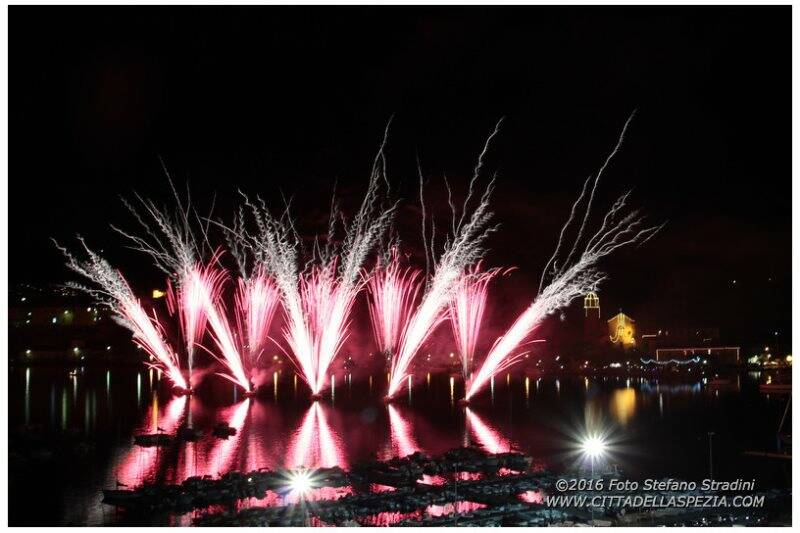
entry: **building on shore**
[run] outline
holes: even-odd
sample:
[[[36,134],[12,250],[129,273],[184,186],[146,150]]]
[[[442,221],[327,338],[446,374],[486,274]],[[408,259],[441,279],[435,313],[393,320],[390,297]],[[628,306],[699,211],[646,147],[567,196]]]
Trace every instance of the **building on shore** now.
[[[637,343],[636,338],[635,320],[620,311],[619,313],[607,321],[608,327],[609,340],[613,344],[621,346],[626,349],[635,347]]]

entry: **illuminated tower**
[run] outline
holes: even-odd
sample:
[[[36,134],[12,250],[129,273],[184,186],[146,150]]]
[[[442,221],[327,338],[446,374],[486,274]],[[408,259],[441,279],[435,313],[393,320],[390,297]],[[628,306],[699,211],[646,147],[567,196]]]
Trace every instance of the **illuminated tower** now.
[[[601,321],[599,297],[595,292],[589,292],[584,298],[584,310],[585,314],[584,323],[584,341],[593,344],[597,344],[605,335],[605,326]]]
[[[600,309],[599,298],[595,292],[589,292],[584,299],[584,303],[585,317],[589,318],[590,316],[599,320],[600,316]]]

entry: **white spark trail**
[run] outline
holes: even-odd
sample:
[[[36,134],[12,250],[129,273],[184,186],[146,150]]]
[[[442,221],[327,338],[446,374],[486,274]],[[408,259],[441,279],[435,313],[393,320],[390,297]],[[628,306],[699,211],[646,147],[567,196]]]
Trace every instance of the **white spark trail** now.
[[[293,361],[315,395],[325,388],[329,368],[347,338],[350,312],[356,297],[365,284],[362,269],[369,255],[387,232],[397,204],[381,208],[381,183],[388,183],[385,173],[385,149],[388,133],[388,124],[373,165],[365,194],[357,212],[347,225],[334,200],[331,207],[327,237],[324,246],[315,241],[310,259],[300,268],[302,246],[287,207],[279,218],[274,217],[259,197],[253,203],[244,195],[244,204],[231,227],[224,227],[239,265],[260,264],[273,278],[281,296],[286,324],[283,335],[290,349]],[[339,225],[345,226],[342,241],[337,244],[336,231]],[[252,220],[255,230],[248,230],[247,218]]]
[[[110,265],[107,261],[88,247],[83,239],[78,238],[87,256],[86,260],[80,260],[55,242],[57,248],[65,255],[67,267],[94,283],[97,287],[90,287],[77,283],[67,283],[70,287],[83,291],[114,312],[114,318],[118,323],[132,332],[136,343],[152,356],[156,362],[151,365],[163,371],[173,385],[183,390],[188,390],[188,385],[180,370],[178,357],[165,340],[163,332],[155,314],[148,316],[121,273]]]
[[[494,179],[490,180],[470,215],[466,219],[469,199],[472,195],[482,167],[482,161],[491,140],[497,133],[500,121],[487,141],[469,184],[469,191],[459,223],[455,225],[456,232],[445,240],[439,261],[433,261],[433,273],[428,281],[420,303],[406,326],[398,351],[392,359],[388,392],[387,397],[392,398],[401,387],[408,375],[409,368],[420,347],[427,341],[432,333],[447,317],[448,305],[466,267],[479,261],[485,252],[483,244],[487,238],[498,226],[489,225],[492,215],[489,209],[489,200],[493,191]],[[430,241],[430,251],[432,259],[436,257],[432,233]]]
[[[152,201],[135,194],[139,207],[135,206],[123,198],[122,202],[138,222],[144,232],[144,237],[123,230],[112,224],[112,228],[131,242],[130,248],[149,255],[157,268],[164,272],[175,286],[170,286],[168,302],[170,311],[178,314],[184,339],[189,377],[191,382],[194,363],[195,348],[203,336],[206,323],[205,308],[199,288],[192,280],[195,267],[201,260],[208,247],[207,224],[204,225],[192,205],[188,185],[185,204],[181,199],[165,166],[164,170],[176,205],[176,213],[170,214],[166,208],[160,208]],[[199,226],[202,237],[198,238],[192,224]]]
[[[627,120],[615,147],[593,180],[591,193],[584,203],[591,176],[584,183],[582,192],[573,204],[568,218],[561,231],[554,253],[548,261],[541,277],[539,294],[527,309],[521,313],[506,333],[497,339],[479,370],[467,386],[466,400],[470,399],[490,380],[491,376],[515,363],[521,354],[514,355],[524,341],[541,323],[545,317],[568,305],[575,299],[595,289],[607,277],[595,267],[601,259],[630,244],[644,244],[665,225],[643,227],[643,219],[636,210],[621,217],[620,212],[625,207],[629,192],[618,198],[606,214],[600,227],[584,245],[580,243],[584,234],[600,176],[620,147],[633,115]],[[560,262],[561,250],[571,245],[565,242],[564,237],[576,220],[576,215],[582,208],[584,212],[579,229],[566,257]]]

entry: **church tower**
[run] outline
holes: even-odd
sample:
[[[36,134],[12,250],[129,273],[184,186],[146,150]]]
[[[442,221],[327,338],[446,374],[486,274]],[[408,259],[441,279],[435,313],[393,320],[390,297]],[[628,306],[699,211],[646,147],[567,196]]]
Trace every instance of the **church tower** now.
[[[603,339],[605,332],[605,324],[602,323],[601,318],[599,296],[594,292],[589,292],[584,298],[584,311],[585,315],[584,322],[584,340],[592,344],[597,344]]]
[[[587,318],[591,317],[598,320],[600,319],[600,309],[599,298],[595,292],[589,292],[584,299],[584,303],[585,317]]]

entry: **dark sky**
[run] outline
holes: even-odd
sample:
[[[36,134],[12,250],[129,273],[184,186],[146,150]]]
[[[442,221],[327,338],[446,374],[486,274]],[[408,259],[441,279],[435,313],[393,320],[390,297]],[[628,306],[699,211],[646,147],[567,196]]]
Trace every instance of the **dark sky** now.
[[[633,186],[632,202],[656,221],[669,221],[662,233],[642,248],[627,250],[601,265],[612,277],[600,292],[605,315],[621,307],[648,327],[719,326],[729,340],[759,343],[777,329],[789,335],[791,304],[790,7],[638,8],[563,7],[559,8],[161,7],[9,7],[10,281],[59,282],[69,277],[48,238],[66,241],[79,232],[144,284],[156,275],[146,262],[125,251],[107,225],[134,226],[117,197],[134,191],[166,202],[168,189],[159,161],[161,157],[178,183],[189,182],[198,207],[205,208],[216,191],[218,215],[229,216],[239,187],[278,205],[278,190],[294,197],[295,214],[310,231],[323,214],[335,181],[345,209],[357,200],[388,117],[394,116],[388,147],[389,170],[397,194],[406,199],[400,227],[411,249],[416,244],[415,158],[418,153],[430,182],[432,209],[445,208],[437,191],[444,173],[461,192],[485,139],[500,116],[506,117],[487,164],[499,176],[493,205],[502,230],[492,239],[488,263],[519,266],[520,271],[496,288],[503,309],[516,310],[526,302],[583,179],[599,168],[631,110],[638,109],[626,142],[603,182],[603,200]]]

